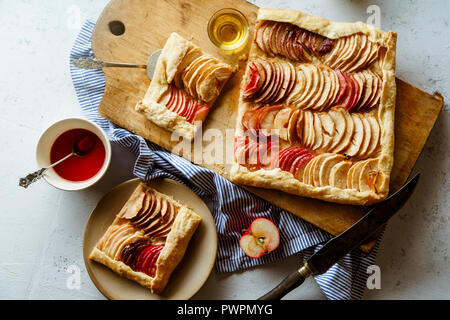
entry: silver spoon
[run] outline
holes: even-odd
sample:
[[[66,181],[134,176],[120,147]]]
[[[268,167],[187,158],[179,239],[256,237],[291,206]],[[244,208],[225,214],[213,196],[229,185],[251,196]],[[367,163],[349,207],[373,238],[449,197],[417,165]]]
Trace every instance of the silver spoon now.
[[[25,177],[19,179],[19,186],[26,188],[31,184],[40,179],[44,175],[46,171],[55,166],[63,162],[74,155],[79,156],[83,156],[89,153],[94,148],[95,144],[95,140],[90,136],[86,136],[74,142],[72,148],[72,152],[67,155],[61,159],[54,163],[49,166],[40,169],[34,172],[29,174]],[[82,148],[80,146],[83,141],[86,145]],[[91,141],[84,139],[91,138]]]
[[[162,51],[163,50],[159,49],[152,53],[149,58],[146,65],[138,64],[125,63],[109,62],[99,60],[95,60],[90,58],[83,58],[77,59],[72,62],[73,65],[79,68],[88,69],[101,69],[105,67],[116,67],[133,68],[137,68],[146,69],[146,73],[150,80],[151,80],[154,73],[157,61]]]

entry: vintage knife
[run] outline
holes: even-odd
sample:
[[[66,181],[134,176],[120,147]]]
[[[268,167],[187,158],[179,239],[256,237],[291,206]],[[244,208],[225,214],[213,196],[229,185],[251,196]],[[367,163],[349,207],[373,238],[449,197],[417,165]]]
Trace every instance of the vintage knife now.
[[[344,232],[328,241],[322,248],[313,255],[297,270],[286,277],[277,287],[258,299],[259,300],[271,300],[280,299],[289,292],[303,283],[305,279],[311,275],[321,274],[324,273],[338,261],[344,255],[356,248],[381,228],[407,201],[413,192],[420,177],[420,173],[418,173],[408,182],[384,201],[370,208],[368,212],[358,221],[352,226]]]

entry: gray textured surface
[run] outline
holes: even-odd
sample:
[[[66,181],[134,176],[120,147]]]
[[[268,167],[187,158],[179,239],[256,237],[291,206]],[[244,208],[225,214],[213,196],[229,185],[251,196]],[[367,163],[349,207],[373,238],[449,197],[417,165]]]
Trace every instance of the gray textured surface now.
[[[41,132],[52,123],[62,118],[81,115],[68,70],[68,54],[78,31],[77,11],[80,23],[89,18],[95,20],[107,1],[48,1],[2,0],[0,4],[0,20],[3,28],[0,34],[1,51],[0,106],[1,145],[0,198],[2,205],[0,231],[0,299],[103,299],[85,272],[81,247],[84,227],[90,212],[102,196],[113,186],[132,177],[132,155],[121,147],[114,146],[112,166],[104,180],[90,190],[73,193],[58,191],[42,181],[25,190],[15,186],[19,177],[35,169],[34,149]],[[381,290],[366,290],[365,299],[415,299],[450,298],[449,265],[450,211],[448,172],[450,168],[449,108],[446,104],[414,170],[423,172],[423,177],[413,198],[388,225],[376,262],[381,267]],[[339,21],[368,20],[367,6],[375,4],[381,8],[381,28],[398,31],[397,76],[431,93],[436,90],[449,98],[450,32],[450,1],[347,1],[343,0],[291,1],[254,1],[260,6],[301,10]],[[210,298],[251,299],[257,297],[273,286],[299,263],[295,256],[284,261],[234,274],[222,275],[213,274],[195,298]],[[299,289],[286,296],[292,299],[324,299],[323,295],[313,281],[309,280]],[[70,275],[66,269],[72,265],[79,266],[81,273],[80,289],[68,289],[67,284]]]

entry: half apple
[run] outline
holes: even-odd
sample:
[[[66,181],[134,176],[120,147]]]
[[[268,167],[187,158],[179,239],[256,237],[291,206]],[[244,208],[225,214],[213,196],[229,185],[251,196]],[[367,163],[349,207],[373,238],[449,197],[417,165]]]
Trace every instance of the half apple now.
[[[244,233],[240,240],[240,246],[246,255],[252,258],[258,258],[274,250],[278,247],[280,240],[279,230],[278,229],[273,222],[265,218],[256,218],[250,226]]]

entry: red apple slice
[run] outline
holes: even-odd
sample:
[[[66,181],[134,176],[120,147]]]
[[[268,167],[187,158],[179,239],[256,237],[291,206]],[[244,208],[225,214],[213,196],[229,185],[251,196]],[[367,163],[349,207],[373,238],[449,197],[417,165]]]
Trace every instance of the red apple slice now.
[[[341,70],[336,70],[336,74],[337,74],[339,80],[340,90],[333,104],[334,105],[336,105],[341,104],[341,103],[347,95],[347,91],[349,91],[349,85],[347,81],[345,76]]]
[[[255,92],[260,88],[262,84],[260,82],[261,76],[258,71],[258,69],[254,62],[249,64],[250,74],[250,80],[246,86],[245,90],[244,88],[244,93],[247,94],[251,94]]]
[[[154,254],[152,260],[150,264],[151,266],[148,274],[152,277],[154,277],[156,273],[157,265],[157,263],[156,263],[163,248],[162,244],[161,246],[157,246],[159,247],[158,249]]]
[[[183,116],[186,118],[186,121],[191,122],[192,122],[192,119],[198,107],[198,103],[192,99],[190,99],[190,101]]]
[[[258,258],[274,250],[278,247],[280,241],[280,237],[279,232],[277,228],[273,222],[265,218],[256,218],[252,223],[250,227],[244,234],[241,238],[239,243],[241,248],[247,256],[254,258]]]
[[[136,265],[135,270],[139,272],[142,270],[143,270],[143,265],[146,261],[146,258],[151,250],[154,250],[152,245],[150,245],[141,251],[136,261]]]
[[[210,107],[207,105],[200,105],[195,111],[193,115],[192,122],[198,121],[202,121],[203,122],[206,118],[210,110]]]

